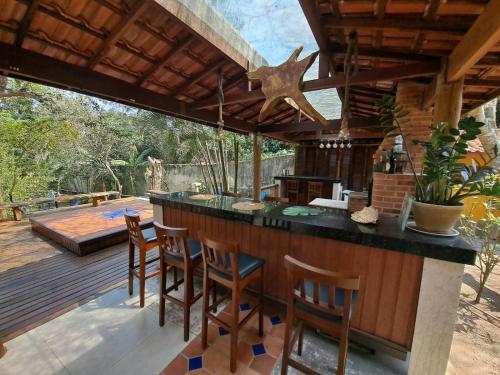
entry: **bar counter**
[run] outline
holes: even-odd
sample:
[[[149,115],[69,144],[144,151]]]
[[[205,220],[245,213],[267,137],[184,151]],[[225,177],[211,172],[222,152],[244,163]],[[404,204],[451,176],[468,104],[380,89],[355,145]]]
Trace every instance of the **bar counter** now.
[[[282,210],[290,205],[264,202],[265,208],[258,211],[239,211],[232,208],[234,203],[243,199],[219,196],[209,201],[198,201],[189,199],[190,191],[166,194],[153,194],[149,200],[154,206],[154,219],[166,225],[189,228],[191,237],[196,238],[199,231],[217,238],[239,241],[241,250],[265,259],[265,295],[282,301],[286,301],[286,277],[282,258],[288,254],[306,263],[333,271],[361,275],[360,293],[351,322],[352,332],[351,337],[377,349],[381,348],[395,355],[412,351],[411,362],[415,360],[422,361],[427,356],[432,354],[432,347],[441,340],[451,340],[464,264],[474,264],[477,250],[460,237],[448,238],[428,236],[408,231],[401,232],[396,218],[381,216],[377,225],[364,225],[353,222],[346,211],[326,209],[318,216],[284,216]]]

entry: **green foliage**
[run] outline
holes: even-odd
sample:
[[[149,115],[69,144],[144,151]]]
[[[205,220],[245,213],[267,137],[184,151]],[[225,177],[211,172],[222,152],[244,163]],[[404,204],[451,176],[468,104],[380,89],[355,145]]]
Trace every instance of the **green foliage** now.
[[[499,208],[499,204],[498,199],[490,199],[483,204],[485,211],[484,217],[478,222],[474,221],[472,217],[472,213],[477,205],[472,206],[470,212],[466,215],[462,215],[459,228],[463,236],[476,246],[479,241],[481,249],[478,255],[476,265],[480,271],[479,288],[474,302],[479,303],[485,285],[494,269],[500,262],[500,253],[499,255],[500,246],[497,240],[500,227],[500,218],[495,215]]]
[[[424,147],[423,167],[421,180],[422,186],[418,200],[422,202],[445,205],[458,205],[464,198],[477,195],[500,196],[500,182],[497,175],[493,175],[487,166],[492,159],[481,165],[475,159],[470,167],[461,162],[467,154],[467,142],[475,140],[481,132],[480,128],[485,124],[477,121],[472,116],[459,120],[458,129],[451,128],[445,123],[440,124],[432,129],[430,141],[419,141],[415,142]]]
[[[432,128],[430,141],[414,141],[424,147],[423,167],[420,176],[417,176],[412,159],[408,154],[411,169],[416,181],[416,199],[420,202],[443,205],[458,205],[464,198],[477,195],[500,196],[500,183],[498,175],[492,175],[488,165],[497,155],[481,163],[474,159],[472,166],[465,165],[462,161],[467,153],[467,142],[476,139],[481,132],[480,128],[485,124],[477,121],[472,116],[459,120],[458,129],[450,128],[445,122]],[[376,102],[380,122],[384,127],[388,136],[402,135],[406,150],[408,150],[401,125],[408,121],[408,114],[401,105],[397,103],[393,96],[384,96]]]

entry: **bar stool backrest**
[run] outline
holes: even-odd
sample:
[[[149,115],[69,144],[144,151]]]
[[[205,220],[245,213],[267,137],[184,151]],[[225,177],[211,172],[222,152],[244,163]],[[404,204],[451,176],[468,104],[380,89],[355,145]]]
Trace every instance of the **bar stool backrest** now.
[[[239,279],[239,276],[237,260],[237,254],[239,251],[239,246],[237,242],[231,242],[211,239],[200,233],[199,237],[201,241],[203,259],[208,271],[210,268],[222,274],[231,277],[233,281]]]
[[[190,258],[188,255],[189,252],[187,244],[187,239],[190,231],[186,228],[175,228],[164,226],[155,221],[154,225],[157,237],[158,245],[160,250],[160,254],[167,254],[171,255],[175,257],[179,257],[183,258],[185,262],[189,262]]]
[[[130,214],[125,211],[124,215],[128,230],[130,239],[135,245],[140,246],[145,242],[140,225],[140,219],[139,215],[135,214]]]
[[[359,290],[360,279],[359,276],[346,275],[339,273],[326,270],[311,266],[286,255],[284,260],[287,275],[288,287],[287,293],[289,293],[288,302],[294,304],[299,302],[313,309],[342,317],[347,313],[348,319],[352,302],[353,292]],[[336,306],[336,294],[343,289],[344,297],[344,303],[340,306]],[[320,298],[321,288],[327,288],[327,299]],[[306,281],[310,286],[312,283],[312,292],[306,293]]]

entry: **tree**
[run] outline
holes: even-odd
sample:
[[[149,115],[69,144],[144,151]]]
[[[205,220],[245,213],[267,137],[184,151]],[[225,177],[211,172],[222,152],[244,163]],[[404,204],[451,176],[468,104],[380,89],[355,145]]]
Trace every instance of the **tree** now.
[[[136,180],[137,174],[139,167],[146,165],[148,162],[147,156],[148,157],[151,150],[149,149],[144,150],[140,153],[139,153],[136,145],[132,145],[129,156],[128,161],[117,159],[111,160],[111,167],[118,167],[123,166],[128,168],[129,176],[133,195],[136,195],[137,191],[136,186]]]

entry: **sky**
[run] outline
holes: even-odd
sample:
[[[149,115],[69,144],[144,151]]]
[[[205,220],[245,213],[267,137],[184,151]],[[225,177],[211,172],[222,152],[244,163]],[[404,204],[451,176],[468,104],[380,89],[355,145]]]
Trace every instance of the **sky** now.
[[[210,5],[230,22],[233,26],[248,43],[264,57],[271,66],[278,65],[286,60],[297,47],[303,46],[304,48],[300,57],[306,57],[309,53],[319,50],[316,42],[300,6],[298,0],[206,0]],[[340,102],[335,89],[305,93],[305,95],[320,113],[328,119],[340,118]],[[317,79],[318,61],[306,72],[305,79]]]

